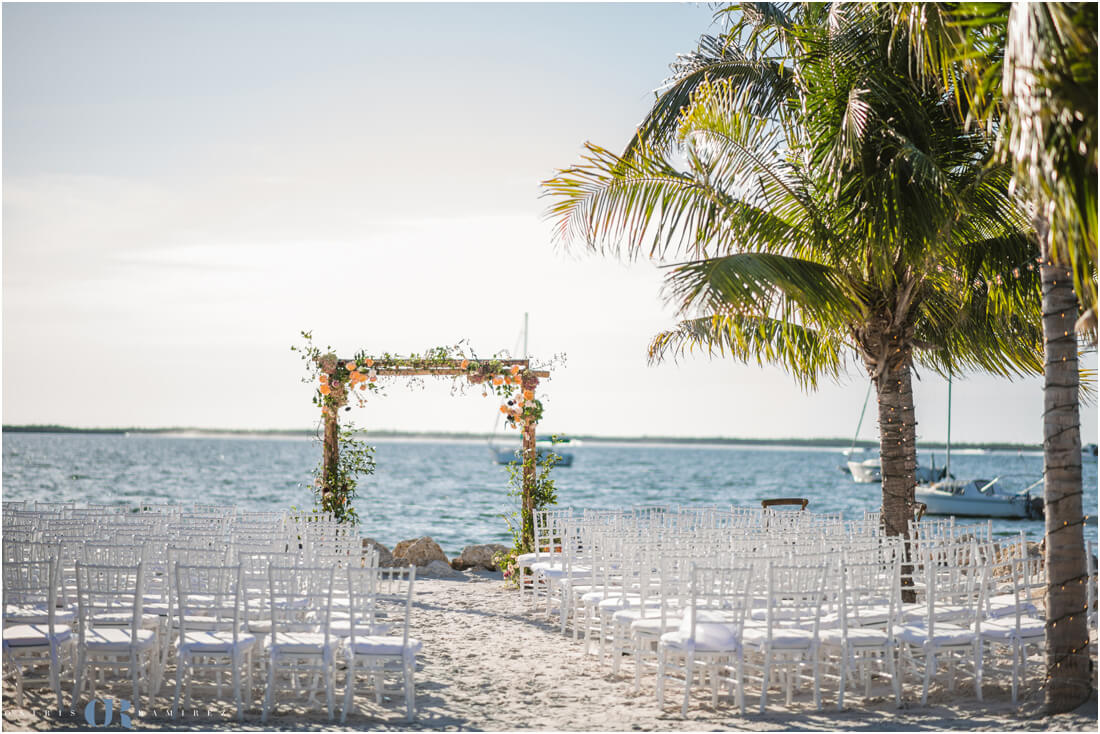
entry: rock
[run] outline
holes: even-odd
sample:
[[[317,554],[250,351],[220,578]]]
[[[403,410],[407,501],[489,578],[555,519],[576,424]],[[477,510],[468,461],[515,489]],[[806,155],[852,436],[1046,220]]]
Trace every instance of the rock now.
[[[449,561],[438,544],[430,537],[426,536],[417,539],[402,541],[395,546],[393,553],[393,561],[399,565],[407,565],[426,566],[433,561],[441,561],[449,566]]]
[[[498,552],[507,552],[509,547],[499,544],[485,544],[481,545],[472,545],[464,547],[459,557],[452,561],[451,565],[455,570],[482,569],[493,571],[499,570],[493,560],[494,555]]]
[[[452,578],[462,576],[459,572],[453,569],[446,561],[432,560],[425,567],[417,569],[417,575],[427,577]]]
[[[379,558],[378,567],[383,568],[392,566],[394,556],[392,552],[384,545],[372,538],[363,538],[362,545],[364,549],[373,548],[377,550]]]

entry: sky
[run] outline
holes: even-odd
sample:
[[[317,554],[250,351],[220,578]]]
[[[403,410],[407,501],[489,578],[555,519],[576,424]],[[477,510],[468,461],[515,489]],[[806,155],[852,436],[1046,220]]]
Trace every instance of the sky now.
[[[845,378],[807,394],[782,370],[696,356],[660,366],[647,366],[646,347],[652,335],[675,324],[675,314],[660,298],[661,273],[650,263],[623,263],[553,244],[539,183],[578,161],[585,140],[620,150],[648,109],[676,54],[689,51],[712,26],[711,9],[701,4],[3,4],[3,423],[97,427],[308,428],[318,418],[295,346],[303,329],[336,351],[405,354],[462,341],[479,355],[519,351],[524,313],[529,313],[528,352],[536,362],[564,354],[543,386],[547,412],[539,431],[610,436],[852,437],[868,384],[855,362]],[[954,380],[950,435],[954,441],[1039,443],[1042,439],[1042,378],[1007,379],[973,375]],[[453,397],[448,380],[409,390],[399,385],[347,416],[369,430],[488,432],[498,415],[496,401],[473,390]],[[919,439],[942,442],[947,432],[947,383],[919,370],[915,388]],[[1097,441],[1097,408],[1083,407],[1082,440]],[[873,399],[859,437],[876,440]]]

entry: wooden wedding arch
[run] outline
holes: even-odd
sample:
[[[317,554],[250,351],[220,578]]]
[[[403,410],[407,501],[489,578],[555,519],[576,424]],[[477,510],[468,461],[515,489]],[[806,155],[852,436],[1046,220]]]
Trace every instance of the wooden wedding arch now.
[[[537,461],[536,427],[544,411],[536,392],[541,380],[550,378],[549,370],[532,368],[530,360],[467,357],[444,348],[430,350],[427,356],[396,357],[388,355],[375,357],[360,353],[352,358],[340,358],[333,352],[322,353],[311,345],[308,334],[303,334],[307,339],[307,348],[301,350],[316,379],[315,403],[321,407],[323,420],[322,497],[339,490],[328,483],[328,478],[336,477],[340,454],[340,432],[339,413],[353,397],[363,404],[368,393],[380,391],[379,379],[438,377],[465,380],[471,384],[480,385],[502,398],[501,410],[521,434],[522,490],[521,512],[524,541],[530,543],[534,538],[525,537],[530,534]]]

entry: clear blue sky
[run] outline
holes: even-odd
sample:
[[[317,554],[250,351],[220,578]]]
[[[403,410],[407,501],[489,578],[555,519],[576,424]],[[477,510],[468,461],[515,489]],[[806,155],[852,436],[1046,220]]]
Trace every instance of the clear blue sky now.
[[[565,352],[568,361],[547,384],[546,430],[609,435],[848,436],[854,431],[867,383],[856,366],[846,381],[806,395],[782,371],[693,358],[656,368],[645,366],[645,344],[673,318],[658,296],[660,276],[649,264],[626,265],[553,249],[538,183],[576,160],[585,140],[619,149],[642,117],[676,53],[689,51],[711,24],[711,9],[697,4],[195,5],[4,4],[3,14],[3,421],[96,426],[306,427],[317,418],[292,345],[303,328],[340,351],[407,352],[466,339],[482,354],[515,347],[524,312],[531,313],[530,351],[537,358]],[[962,441],[1041,441],[1041,381],[975,377],[955,383],[952,437]],[[353,415],[358,424],[374,429],[484,431],[491,429],[497,405],[479,394],[453,398],[445,383],[412,393],[400,387]],[[939,441],[947,432],[944,382],[923,374],[916,386],[920,436]],[[1084,439],[1096,442],[1096,409],[1084,409]],[[872,414],[860,435],[875,437]]]

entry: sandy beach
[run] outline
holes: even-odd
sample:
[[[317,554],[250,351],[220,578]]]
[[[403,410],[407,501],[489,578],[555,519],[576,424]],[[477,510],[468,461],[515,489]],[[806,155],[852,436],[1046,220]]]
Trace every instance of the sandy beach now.
[[[504,588],[497,573],[466,573],[455,579],[418,579],[413,624],[415,636],[425,644],[416,671],[417,719],[406,724],[398,695],[379,706],[361,694],[345,726],[328,721],[323,708],[281,705],[265,725],[259,721],[262,684],[258,684],[243,723],[235,720],[226,702],[208,703],[197,685],[194,711],[177,723],[165,717],[171,698],[174,669],[170,666],[154,709],[133,722],[133,729],[256,730],[538,730],[542,731],[791,730],[911,731],[922,730],[995,731],[1097,731],[1097,701],[1095,697],[1073,713],[1050,717],[1040,715],[1042,692],[1034,675],[1023,688],[1019,707],[1012,706],[1007,685],[985,684],[985,702],[977,703],[967,685],[952,693],[936,687],[927,706],[919,706],[919,689],[911,682],[906,687],[902,709],[896,709],[883,686],[870,701],[852,697],[842,712],[835,709],[835,692],[826,687],[824,711],[815,711],[808,693],[797,696],[790,711],[782,707],[782,697],[770,704],[768,714],[739,716],[726,698],[715,711],[701,691],[686,718],[680,716],[675,686],[663,711],[657,706],[652,678],[643,681],[641,693],[634,695],[631,677],[615,676],[592,655],[584,655],[583,644],[563,635],[539,616],[531,615],[518,593]],[[51,698],[46,688],[29,688],[24,708],[15,708],[11,684],[4,682],[3,730],[88,729],[81,714],[62,717],[42,715]],[[100,697],[129,698],[129,685],[101,688]],[[342,679],[337,678],[337,701],[342,699]]]

